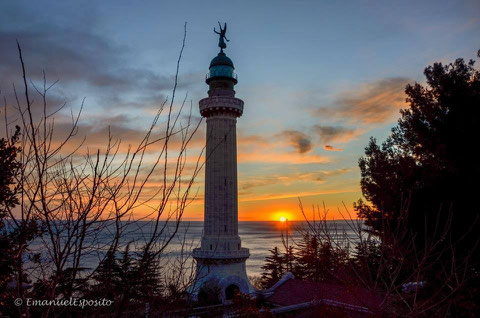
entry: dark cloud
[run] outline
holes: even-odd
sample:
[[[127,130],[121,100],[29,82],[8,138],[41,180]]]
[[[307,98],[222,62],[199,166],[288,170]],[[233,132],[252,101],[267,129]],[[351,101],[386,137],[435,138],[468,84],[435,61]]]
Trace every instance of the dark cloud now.
[[[88,123],[82,122],[78,123],[75,135],[70,138],[69,142],[63,146],[61,153],[69,153],[75,150],[79,145],[83,145],[78,151],[79,154],[86,152],[87,148],[91,150],[99,149],[103,151],[107,146],[110,134],[114,143],[119,143],[119,153],[126,153],[130,147],[137,147],[146,135],[149,127],[141,128],[136,128],[130,127],[130,124],[135,121],[135,118],[123,115],[119,115],[106,118],[101,117],[95,118],[89,118]],[[68,118],[62,117],[55,123],[54,130],[55,139],[52,141],[57,146],[69,134],[72,129],[72,123]],[[165,130],[163,126],[157,126],[151,131],[150,142],[165,137]],[[204,146],[204,135],[197,131],[190,141],[191,148]],[[175,134],[169,140],[172,149],[178,149],[181,144],[181,134]],[[163,139],[147,148],[147,153],[157,152],[162,149],[163,145]],[[192,118],[192,127],[196,121]],[[176,125],[180,130],[180,124]]]
[[[405,99],[406,97],[404,91],[409,79],[400,77],[382,79],[377,81],[362,85],[352,90],[343,92],[337,96],[334,107],[326,108],[319,108],[313,111],[315,115],[324,117],[330,116],[346,120],[352,122],[356,122],[364,124],[379,123],[390,121],[398,114],[400,108],[406,107]]]
[[[317,134],[319,138],[322,143],[330,143],[334,142],[341,143],[345,143],[358,136],[360,132],[358,129],[349,128],[341,126],[331,126],[313,125],[313,131]]]
[[[136,52],[126,46],[119,44],[98,34],[88,23],[84,25],[72,25],[64,22],[60,24],[34,15],[23,7],[10,9],[0,15],[0,19],[9,21],[8,28],[3,28],[0,32],[0,88],[3,94],[10,92],[13,82],[21,84],[21,69],[16,44],[17,39],[21,45],[29,79],[35,83],[42,82],[44,70],[52,82],[58,79],[62,88],[70,91],[70,99],[87,96],[92,100],[97,100],[97,104],[107,107],[151,107],[165,99],[169,91],[173,88],[174,78],[172,74],[163,74],[155,70],[134,65]],[[180,77],[178,88],[183,89],[200,82],[203,74],[187,74]],[[16,19],[30,22],[20,23],[7,19],[6,15],[12,11],[16,13]],[[63,97],[62,92],[56,89],[54,93]],[[94,20],[95,12],[90,12],[90,18]]]
[[[313,148],[312,142],[310,137],[304,133],[294,130],[286,130],[288,131],[284,131],[280,134],[282,135],[289,139],[290,142],[292,146],[296,149],[298,153],[305,153],[309,151]]]

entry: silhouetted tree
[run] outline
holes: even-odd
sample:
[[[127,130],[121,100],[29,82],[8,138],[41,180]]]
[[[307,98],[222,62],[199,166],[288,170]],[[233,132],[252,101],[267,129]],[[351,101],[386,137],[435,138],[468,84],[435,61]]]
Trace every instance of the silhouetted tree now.
[[[91,288],[90,296],[97,297],[105,297],[112,300],[121,295],[123,289],[120,282],[121,282],[122,278],[126,278],[126,275],[122,275],[122,271],[113,251],[109,250],[106,256],[99,264],[92,276],[92,282],[93,284]]]
[[[360,200],[355,206],[359,216],[364,218],[372,233],[377,234],[386,245],[399,238],[399,230],[405,231],[401,239],[404,244],[395,243],[395,248],[404,250],[400,252],[408,257],[401,262],[411,261],[414,270],[414,257],[422,259],[422,251],[440,251],[435,255],[436,261],[429,258],[430,269],[423,271],[427,279],[434,284],[444,284],[436,273],[445,273],[448,268],[465,268],[462,278],[468,277],[478,279],[479,252],[474,252],[479,242],[480,220],[480,209],[472,200],[479,190],[474,186],[480,177],[480,169],[474,151],[474,141],[480,125],[480,72],[474,68],[474,60],[467,62],[458,58],[454,63],[444,65],[437,63],[425,69],[426,85],[418,84],[408,85],[405,90],[409,107],[401,111],[401,116],[390,137],[380,146],[373,137],[365,150],[365,156],[359,159],[362,193],[371,206]],[[408,245],[413,241],[413,246]]]
[[[295,250],[293,245],[290,245],[285,247],[285,252],[282,257],[285,270],[285,272],[294,272],[296,267],[297,267],[295,254]]]
[[[17,194],[19,190],[16,184],[15,178],[19,171],[21,164],[17,159],[17,153],[22,150],[17,145],[20,134],[20,127],[16,125],[14,134],[9,138],[0,138],[0,176],[1,174],[0,183],[0,217],[6,217],[7,208],[14,208],[18,203],[18,199]],[[1,225],[3,229],[3,222]]]
[[[12,217],[14,210],[19,203],[19,197],[22,191],[18,181],[20,175],[23,167],[21,161],[18,157],[22,149],[19,144],[22,133],[19,126],[15,126],[15,132],[11,135],[9,134],[8,127],[6,127],[6,138],[0,138],[0,308],[9,307],[9,310],[15,311],[19,308],[12,308],[13,299],[23,294],[24,288],[31,282],[24,271],[22,255],[28,245],[39,233],[39,228],[35,218],[25,218],[19,219]]]
[[[297,247],[297,251],[295,255],[297,264],[295,268],[295,277],[302,279],[307,279],[312,280],[317,282],[320,277],[320,273],[322,266],[319,253],[320,246],[316,236],[313,236],[306,232],[303,236],[302,240],[298,242]]]
[[[6,292],[14,270],[14,247],[10,239],[12,233],[9,233],[4,220],[7,215],[7,209],[15,207],[18,203],[17,192],[18,190],[16,186],[15,177],[21,165],[17,160],[17,152],[21,150],[16,146],[20,133],[20,127],[16,126],[15,133],[9,138],[0,138],[0,227],[0,306],[6,306],[8,301],[8,296]]]
[[[110,253],[100,265],[93,276],[93,278],[99,283],[93,287],[93,295],[108,295],[109,289],[101,290],[103,285],[111,285],[111,300],[115,300],[114,306],[116,314],[120,315],[130,302],[130,300],[139,296],[137,290],[139,281],[136,275],[135,263],[130,251],[130,247],[131,243],[128,243],[122,252],[120,258],[115,257],[114,253]]]
[[[379,242],[368,237],[367,239],[359,241],[356,245],[352,256],[350,260],[358,275],[363,277],[370,282],[374,281],[379,273],[382,254],[381,247]]]
[[[139,296],[147,300],[151,299],[156,296],[160,295],[162,291],[162,285],[160,279],[160,265],[157,260],[154,253],[150,252],[142,252],[141,257],[135,261],[135,276],[138,281],[137,285],[138,287]]]
[[[66,298],[76,295],[85,295],[88,291],[89,286],[88,279],[76,274],[79,274],[89,269],[81,267],[77,268],[72,268],[68,267],[61,272],[63,273],[54,273],[53,278],[56,276],[60,277],[57,284],[56,292]]]
[[[304,234],[303,239],[296,245],[297,251],[295,255],[296,260],[294,270],[292,271],[297,278],[303,279],[316,282],[331,281],[335,279],[335,275],[339,269],[343,267],[347,258],[346,252],[343,249],[334,247],[329,240],[320,240],[315,236],[308,234]]]
[[[363,195],[373,204],[370,208],[361,203],[357,205],[359,215],[366,218],[367,225],[371,226],[373,231],[380,231],[382,222],[388,221],[393,230],[403,204],[409,199],[408,225],[413,234],[417,234],[419,242],[424,240],[424,236],[430,237],[434,235],[433,227],[425,230],[425,220],[433,225],[439,220],[441,226],[447,222],[450,209],[454,210],[452,222],[452,240],[456,242],[462,239],[462,245],[457,248],[468,251],[477,240],[479,226],[479,207],[471,203],[477,192],[475,185],[480,177],[480,167],[473,153],[472,143],[480,125],[480,72],[474,68],[474,61],[466,62],[462,59],[458,59],[453,63],[445,66],[438,62],[425,69],[426,86],[416,83],[406,87],[407,100],[409,108],[402,110],[398,125],[392,129],[392,135],[380,146],[372,139],[359,163],[362,178],[361,183]]]
[[[270,255],[265,258],[265,265],[261,266],[264,271],[262,274],[262,285],[264,288],[268,288],[274,285],[282,276],[286,271],[285,262],[285,258],[281,253],[278,247],[275,247],[269,251],[271,255]]]

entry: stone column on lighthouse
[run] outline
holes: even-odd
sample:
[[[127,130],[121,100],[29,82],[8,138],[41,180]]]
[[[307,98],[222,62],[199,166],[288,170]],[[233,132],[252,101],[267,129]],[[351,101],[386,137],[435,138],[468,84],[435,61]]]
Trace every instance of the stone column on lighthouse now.
[[[237,78],[232,60],[224,54],[226,23],[225,27],[216,33],[220,35],[219,47],[221,52],[210,62],[209,72],[206,77],[206,82],[209,86],[208,97],[200,100],[199,105],[201,115],[206,118],[207,131],[206,136],[205,190],[204,225],[201,247],[194,249],[193,256],[197,263],[196,281],[191,287],[191,293],[196,296],[204,283],[210,282],[219,285],[223,301],[229,300],[237,290],[247,294],[255,292],[247,277],[245,260],[249,257],[249,250],[241,246],[241,240],[238,234],[238,211],[236,125],[237,119],[242,115],[244,102],[235,97],[234,87],[237,83]]]

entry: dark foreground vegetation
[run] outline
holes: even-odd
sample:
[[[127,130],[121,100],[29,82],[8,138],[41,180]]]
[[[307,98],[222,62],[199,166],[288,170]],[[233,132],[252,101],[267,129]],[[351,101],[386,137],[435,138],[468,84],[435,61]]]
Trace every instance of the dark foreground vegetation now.
[[[22,93],[14,92],[13,108],[5,101],[5,137],[0,140],[0,311],[4,315],[29,317],[132,316],[188,315],[193,309],[200,316],[215,316],[224,310],[214,286],[203,288],[196,302],[188,301],[187,288],[194,278],[188,244],[183,241],[181,255],[172,259],[164,254],[171,241],[182,235],[179,230],[184,209],[192,200],[191,187],[201,168],[201,153],[193,166],[187,166],[186,149],[199,124],[190,122],[179,125],[184,102],[179,110],[174,109],[176,77],[172,99],[161,104],[150,128],[136,147],[130,146],[123,154],[113,136],[108,136],[105,149],[81,153],[82,145],[71,145],[78,128],[79,116],[72,116],[72,124],[61,140],[54,132],[53,115],[60,110],[48,108],[47,94],[51,86],[45,80],[41,89],[29,81],[19,45],[20,64],[23,77]],[[473,155],[480,124],[480,74],[472,63],[459,59],[448,65],[436,64],[425,69],[426,85],[417,84],[406,86],[409,107],[402,111],[400,120],[389,138],[380,146],[372,139],[359,163],[362,176],[361,185],[366,202],[359,200],[353,207],[362,220],[354,220],[346,207],[342,210],[355,238],[346,237],[325,220],[326,211],[316,208],[317,221],[310,221],[301,230],[303,239],[297,243],[287,239],[290,233],[285,233],[284,246],[272,249],[263,268],[265,272],[258,283],[264,289],[271,287],[287,272],[302,280],[364,287],[383,298],[378,316],[480,316],[478,243],[480,230],[479,208],[475,201],[480,173],[477,157]],[[126,242],[126,221],[135,221],[133,211],[137,206],[150,206],[151,230],[136,241]],[[244,317],[270,316],[267,303],[239,294],[227,308]],[[106,299],[113,302],[108,305],[79,307],[47,305],[26,307],[27,299],[59,300],[71,297],[89,300]],[[143,186],[154,177],[160,185],[157,193],[146,192]],[[110,242],[100,246],[99,233],[107,228],[112,229]],[[158,155],[152,164],[146,165],[143,158],[153,146]],[[85,258],[93,255],[100,259],[97,268],[87,268]],[[7,110],[16,109],[18,126],[13,126]],[[169,220],[174,228],[167,228],[160,218]],[[34,107],[32,90],[36,92],[37,102]]]
[[[125,145],[106,129],[104,147],[100,149],[90,149],[79,132],[86,132],[80,121],[83,103],[77,113],[65,115],[65,105],[50,106],[50,91],[57,82],[49,83],[45,74],[40,82],[29,79],[27,54],[25,60],[18,42],[19,68],[23,85],[13,87],[13,94],[3,96],[2,133],[6,136],[0,140],[0,314],[5,316],[38,317],[72,317],[94,315],[105,315],[121,317],[142,315],[146,312],[161,312],[185,305],[183,293],[192,280],[192,262],[184,233],[188,228],[180,226],[186,206],[196,197],[191,191],[195,179],[202,167],[202,150],[196,159],[187,163],[186,151],[201,122],[193,120],[185,98],[177,105],[175,100],[178,72],[186,35],[185,28],[171,99],[159,101],[157,113],[136,144]],[[87,301],[107,299],[100,305],[72,306],[53,303],[73,298]],[[173,258],[167,253],[169,244],[174,240],[181,245],[180,255]],[[134,212],[138,208],[148,212],[140,217]],[[41,304],[29,305],[30,300],[42,300]],[[140,220],[143,227],[128,227]],[[147,185],[152,182],[158,184],[153,191]]]
[[[480,72],[474,68],[474,61],[457,60],[448,66],[437,63],[425,69],[426,85],[416,84],[406,86],[408,108],[401,111],[401,117],[387,140],[379,146],[373,137],[359,161],[362,191],[368,203],[360,200],[354,205],[355,211],[362,221],[349,221],[351,216],[345,206],[345,217],[355,235],[354,239],[342,238],[337,229],[324,221],[310,222],[303,230],[303,240],[279,249],[275,247],[267,258],[262,279],[263,287],[269,287],[280,279],[282,274],[290,270],[298,278],[313,281],[324,281],[365,287],[379,294],[383,299],[380,315],[418,317],[435,316],[476,317],[480,315],[480,254],[478,248],[480,237],[480,209],[475,200],[480,172],[477,156],[473,154],[480,124]],[[326,216],[317,209],[320,218]]]

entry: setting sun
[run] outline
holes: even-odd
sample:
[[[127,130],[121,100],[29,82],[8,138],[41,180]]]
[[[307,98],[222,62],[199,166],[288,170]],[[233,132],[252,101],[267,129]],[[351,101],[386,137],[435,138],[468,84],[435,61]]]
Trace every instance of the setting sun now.
[[[284,209],[280,210],[278,210],[274,212],[270,213],[270,220],[279,222],[283,223],[287,221],[294,220],[293,214],[288,210]]]

